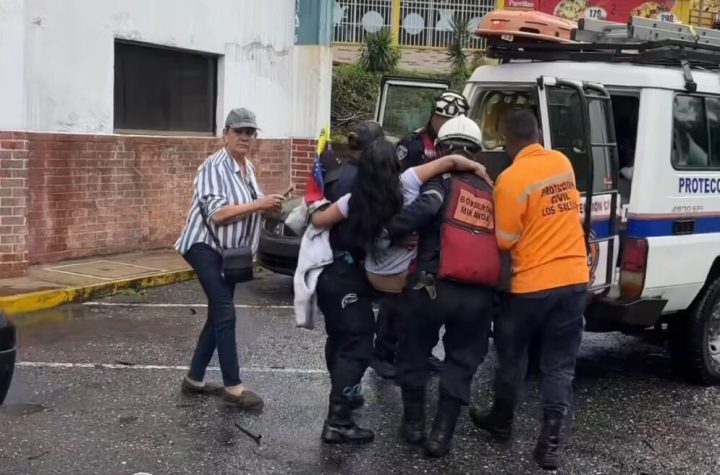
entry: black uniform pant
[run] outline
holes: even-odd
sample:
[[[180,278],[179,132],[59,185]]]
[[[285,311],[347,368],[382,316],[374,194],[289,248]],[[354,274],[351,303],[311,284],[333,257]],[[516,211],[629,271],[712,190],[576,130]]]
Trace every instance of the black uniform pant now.
[[[398,341],[399,325],[402,301],[401,294],[384,294],[379,307],[377,318],[375,339],[374,346],[374,357],[380,360],[394,363]]]
[[[372,295],[363,269],[356,263],[349,262],[340,257],[324,269],[317,284],[318,305],[324,316],[327,336],[325,351],[326,364],[331,378],[331,386],[330,403],[348,403],[347,397],[360,382],[370,362],[373,351],[373,340],[375,321],[372,305]]]
[[[398,349],[396,358],[397,382],[404,387],[418,388],[426,386],[429,376],[427,360],[438,341],[438,333],[441,326],[446,325],[443,340],[445,352],[445,367],[440,376],[440,393],[458,400],[465,405],[469,404],[471,382],[477,368],[487,354],[489,333],[492,319],[492,311],[494,291],[473,286],[438,280],[435,284],[436,298],[432,299],[426,289],[415,290],[409,289],[402,293],[403,308]]]
[[[545,418],[563,418],[572,401],[572,385],[577,355],[581,341],[583,328],[582,318],[587,296],[587,286],[581,285],[561,288],[538,293],[509,295],[503,302],[502,311],[495,321],[494,338],[499,360],[499,368],[496,374],[495,390],[496,404],[500,411],[511,413],[514,409],[527,371],[528,351],[533,337],[539,337],[540,351],[540,367],[542,378],[543,409]]]

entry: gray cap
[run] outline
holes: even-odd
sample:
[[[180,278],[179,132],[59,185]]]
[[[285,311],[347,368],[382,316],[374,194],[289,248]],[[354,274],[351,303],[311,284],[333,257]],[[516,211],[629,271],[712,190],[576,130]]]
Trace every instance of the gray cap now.
[[[226,119],[225,124],[225,128],[250,128],[259,129],[257,125],[255,113],[246,108],[236,108],[231,110]]]

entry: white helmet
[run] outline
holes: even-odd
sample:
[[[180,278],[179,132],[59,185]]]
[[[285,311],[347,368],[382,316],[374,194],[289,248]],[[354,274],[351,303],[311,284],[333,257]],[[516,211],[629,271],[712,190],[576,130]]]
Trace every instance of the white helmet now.
[[[447,121],[440,129],[437,135],[437,144],[441,146],[446,146],[464,148],[466,147],[480,149],[482,142],[482,136],[479,126],[471,119],[465,116],[458,116]]]
[[[434,114],[446,117],[455,117],[466,114],[469,110],[469,106],[467,101],[463,95],[453,91],[446,91],[436,98],[434,109]]]

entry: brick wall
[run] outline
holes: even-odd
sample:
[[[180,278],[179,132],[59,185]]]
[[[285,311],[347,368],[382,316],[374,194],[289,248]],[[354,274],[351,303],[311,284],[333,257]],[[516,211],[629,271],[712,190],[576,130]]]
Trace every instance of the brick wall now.
[[[438,72],[449,72],[451,68],[444,49],[418,49],[402,47],[400,50],[402,54],[399,66],[400,69],[420,70]],[[352,45],[337,44],[333,46],[334,61],[342,63],[353,63],[358,59],[360,51],[360,46]]]
[[[28,142],[24,133],[0,132],[0,277],[16,277],[24,274],[28,265],[27,239],[28,231],[26,218],[28,202]]]
[[[291,147],[291,179],[295,186],[295,195],[300,196],[304,192],[316,155],[317,140],[293,139]]]
[[[28,263],[46,263],[66,259],[172,246],[185,221],[197,167],[221,145],[217,138],[177,138],[0,132],[0,247],[0,273],[1,277],[22,274]],[[252,159],[258,170],[259,181],[266,192],[284,192],[291,180],[291,140],[260,140]]]

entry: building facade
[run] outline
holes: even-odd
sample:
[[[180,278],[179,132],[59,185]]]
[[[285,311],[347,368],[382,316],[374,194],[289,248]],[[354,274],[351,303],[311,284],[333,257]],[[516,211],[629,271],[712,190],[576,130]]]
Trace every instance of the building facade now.
[[[0,62],[0,214],[0,278],[22,275],[30,264],[170,246],[184,224],[197,166],[219,146],[224,118],[231,108],[243,106],[256,111],[261,129],[259,145],[253,156],[262,185],[269,193],[284,190],[292,181],[303,182],[312,163],[316,135],[329,120],[332,58],[330,4],[322,0],[276,0],[270,9],[267,0],[217,0],[213,2],[175,2],[168,0],[130,0],[119,2],[88,0],[4,0],[0,12]]]
[[[445,51],[452,38],[452,23],[454,18],[460,17],[468,20],[470,31],[475,29],[485,14],[502,7],[501,0],[333,0],[332,20],[333,24],[333,41],[334,57],[337,62],[349,63],[355,61],[359,55],[361,45],[364,41],[367,34],[376,32],[383,28],[392,30],[394,43],[399,46],[402,54],[400,67],[406,69],[437,71],[450,70]],[[481,39],[472,38],[469,45],[471,49],[480,50],[485,46]]]

